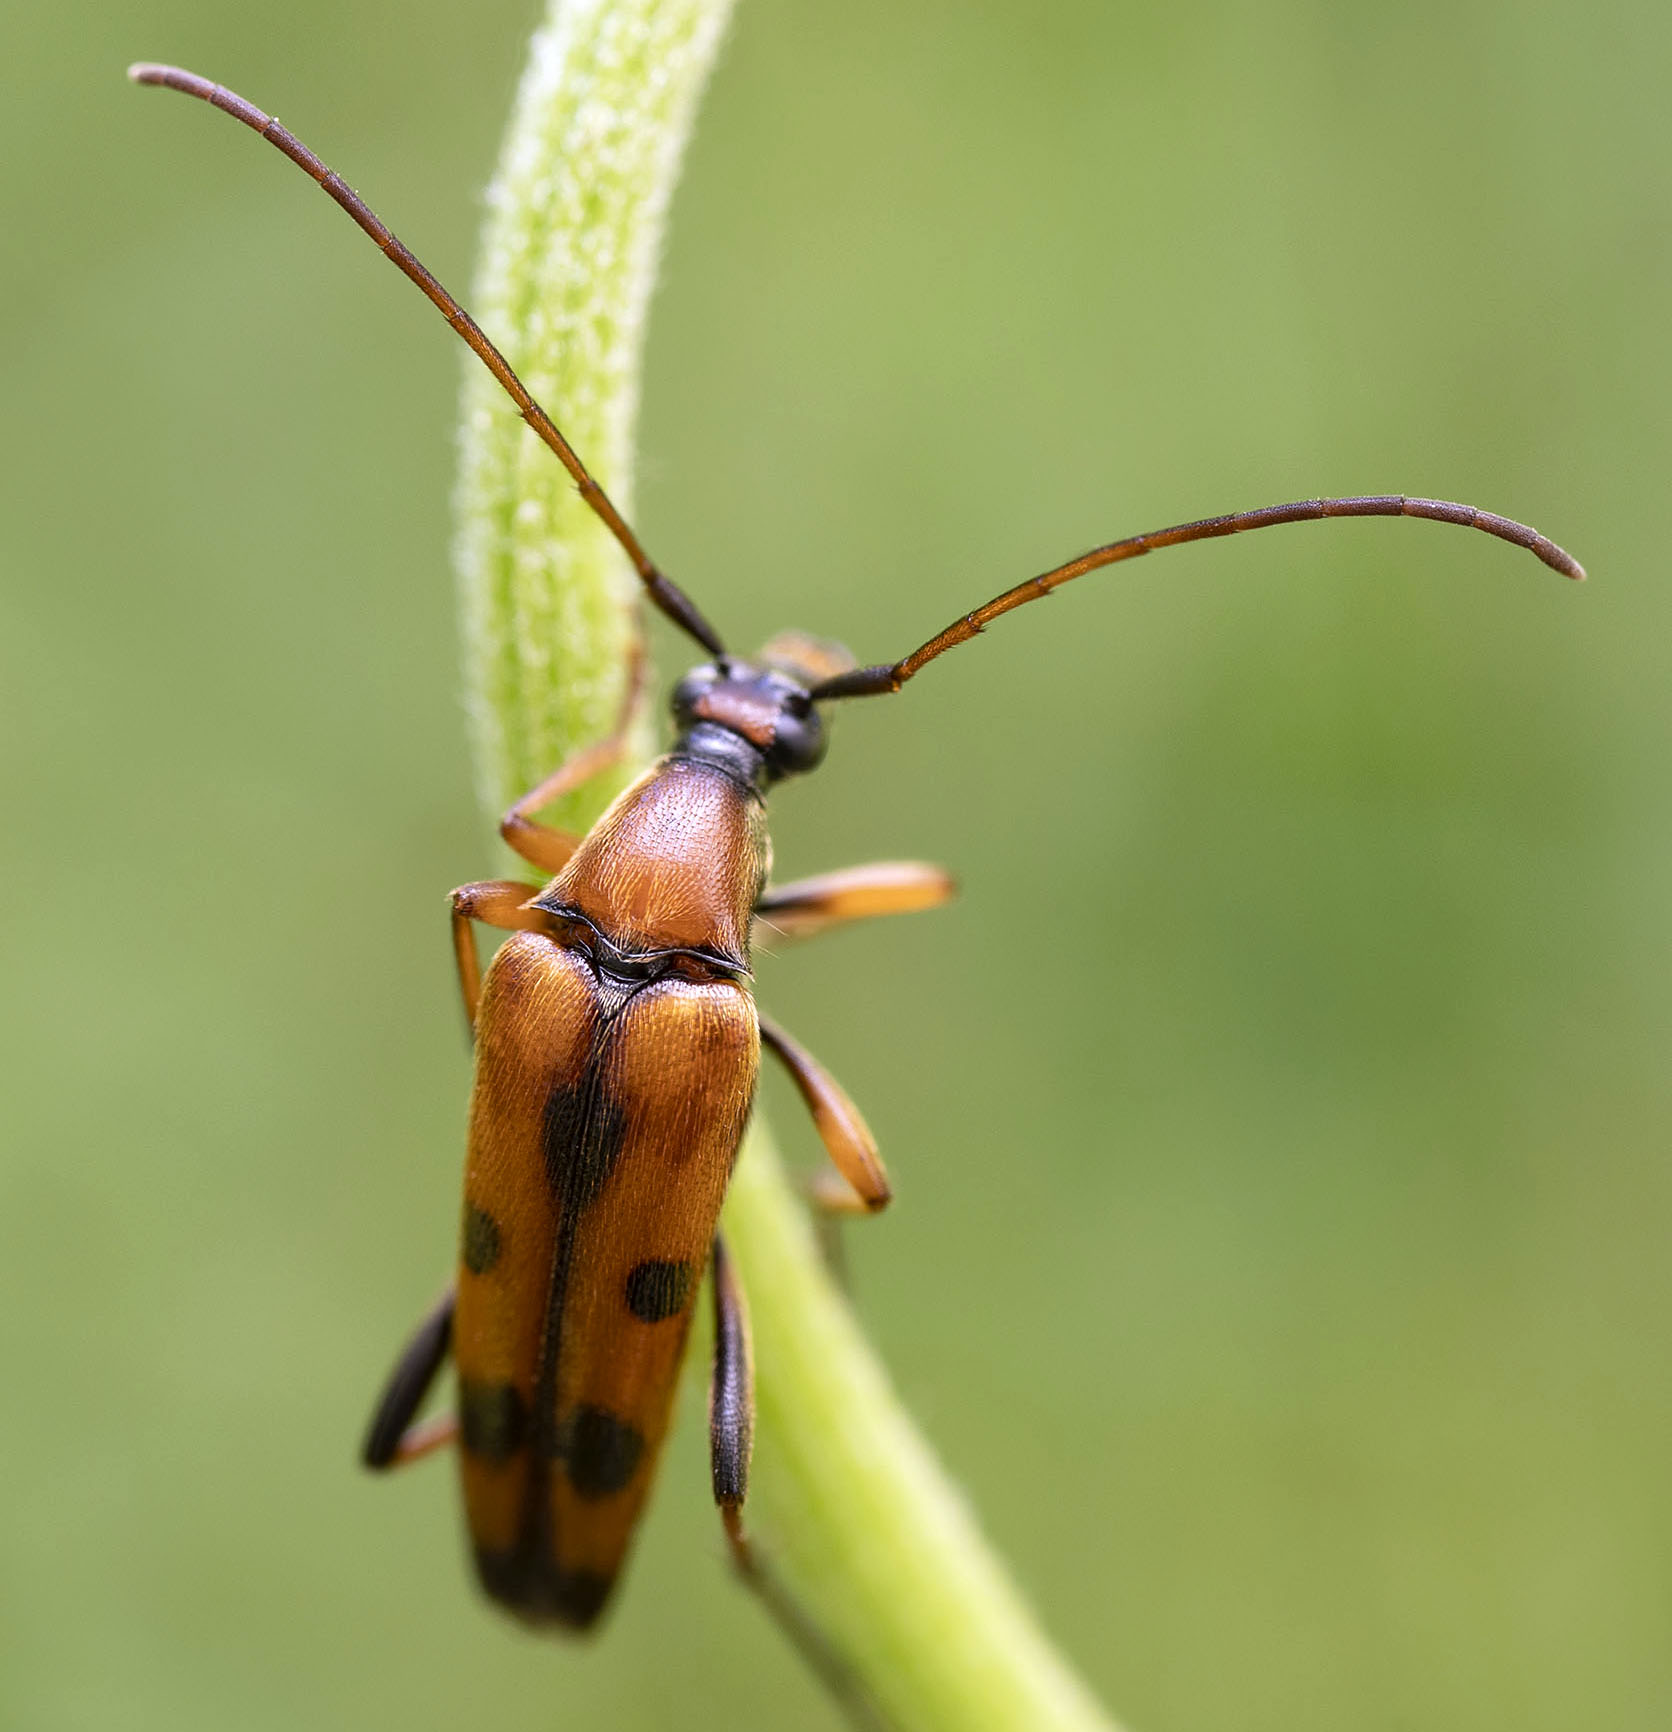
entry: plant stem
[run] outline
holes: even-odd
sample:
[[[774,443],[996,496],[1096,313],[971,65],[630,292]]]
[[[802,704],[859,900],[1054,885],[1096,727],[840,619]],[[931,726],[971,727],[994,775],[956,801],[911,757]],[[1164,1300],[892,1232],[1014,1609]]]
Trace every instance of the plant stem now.
[[[755,1319],[758,1415],[755,1488],[748,1511],[781,1575],[873,1703],[902,1732],[1113,1732],[1111,1722],[1045,1639],[903,1407],[825,1269],[803,1208],[758,1120],[740,1158],[723,1221]],[[475,301],[476,315],[626,512],[644,329],[662,226],[694,108],[723,32],[731,0],[557,0],[535,39],[494,184]],[[607,733],[621,701],[638,597],[627,563],[551,457],[473,361],[464,397],[458,543],[468,703],[484,805],[495,815],[572,750]],[[583,829],[621,785],[616,777],[573,796],[556,820]],[[648,759],[649,729],[643,722],[630,772]]]

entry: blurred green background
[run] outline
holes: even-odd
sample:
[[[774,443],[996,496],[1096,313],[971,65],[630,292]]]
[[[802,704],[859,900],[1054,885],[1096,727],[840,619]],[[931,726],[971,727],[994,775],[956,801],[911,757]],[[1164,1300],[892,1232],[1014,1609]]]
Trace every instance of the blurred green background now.
[[[974,601],[1094,542],[1181,518],[1327,491],[1437,492],[1531,519],[1590,565],[1583,591],[1487,539],[1418,523],[1311,526],[1179,552],[1091,579],[841,722],[828,769],[775,806],[782,874],[899,854],[947,860],[966,886],[955,910],[845,935],[762,964],[762,995],[864,1104],[900,1182],[895,1211],[849,1236],[862,1310],[900,1385],[1053,1631],[1134,1732],[1665,1727],[1672,1719],[1671,646],[1662,503],[1669,448],[1672,15],[1649,4],[962,4],[743,0],[678,195],[649,349],[637,515],[647,540],[736,642],[794,623],[845,637],[864,660],[899,654]],[[122,81],[130,58],[179,59],[277,110],[363,191],[447,282],[468,282],[483,187],[536,8],[530,0],[254,8],[120,1],[13,12],[0,65],[4,794],[6,1145],[0,1177],[0,1723],[21,1728],[388,1726],[825,1727],[836,1719],[722,1566],[693,1389],[615,1619],[590,1647],[529,1638],[482,1607],[467,1583],[448,1468],[373,1484],[353,1464],[372,1392],[451,1257],[467,1070],[444,931],[443,893],[493,866],[458,716],[447,517],[459,356],[436,318],[302,178],[225,119]],[[813,1137],[774,1076],[766,1088],[785,1142],[811,1163]]]

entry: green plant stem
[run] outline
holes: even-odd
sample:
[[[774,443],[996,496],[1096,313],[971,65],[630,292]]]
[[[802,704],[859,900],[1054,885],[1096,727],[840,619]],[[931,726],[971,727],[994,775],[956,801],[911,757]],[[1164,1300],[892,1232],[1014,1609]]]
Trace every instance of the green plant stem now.
[[[758,1412],[755,1486],[748,1512],[780,1574],[881,1713],[903,1732],[1112,1732],[1112,1723],[1048,1643],[904,1409],[828,1273],[765,1128],[756,1122],[740,1158],[723,1222],[750,1300],[755,1332]],[[477,316],[626,512],[644,328],[662,225],[691,118],[726,22],[730,0],[554,0],[518,97],[494,186],[475,301]],[[458,541],[468,704],[485,807],[495,815],[568,753],[607,732],[621,704],[637,599],[631,570],[557,465],[473,362],[464,398]],[[556,821],[584,828],[621,784],[618,777],[574,795]],[[629,772],[648,760],[649,730],[643,723]]]

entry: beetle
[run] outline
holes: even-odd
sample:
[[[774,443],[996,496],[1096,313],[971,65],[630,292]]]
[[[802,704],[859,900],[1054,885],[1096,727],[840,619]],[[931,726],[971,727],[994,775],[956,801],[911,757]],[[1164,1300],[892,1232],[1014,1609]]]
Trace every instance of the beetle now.
[[[1015,586],[960,617],[901,660],[861,667],[840,646],[787,632],[749,660],[732,654],[697,606],[653,561],[584,463],[473,319],[350,187],[287,129],[237,94],[180,68],[140,63],[130,77],[198,97],[250,127],[308,173],[427,297],[497,379],[630,559],[648,600],[707,654],[672,692],[673,745],[579,838],[540,823],[539,811],[621,760],[643,680],[640,650],[615,732],[574,755],[507,811],[502,838],[548,881],[538,891],[515,879],[469,883],[452,893],[452,939],[476,1052],[458,1274],[405,1347],[377,1406],[362,1452],[366,1465],[384,1470],[456,1441],[476,1572],[487,1594],[527,1622],[587,1629],[609,1600],[653,1478],[701,1276],[708,1269],[716,1322],[710,1410],[712,1489],[740,1566],[756,1571],[741,1519],[751,1461],[752,1395],[746,1306],[716,1223],[752,1104],[763,1047],[787,1066],[841,1180],[822,1190],[826,1207],[874,1213],[890,1201],[889,1183],[868,1126],[839,1085],[792,1037],[758,1012],[751,991],[751,935],[763,923],[798,937],[851,920],[933,907],[954,893],[949,874],[919,862],[893,862],[772,886],[764,798],[777,781],[816,769],[827,748],[822,702],[891,693],[998,617],[1092,571],[1163,547],[1313,518],[1399,515],[1476,528],[1527,550],[1570,579],[1585,573],[1564,550],[1525,525],[1463,504],[1393,495],[1307,500],[1200,520],[1106,544]],[[456,1411],[425,1423],[415,1417],[449,1355],[457,1373]],[[482,977],[473,934],[476,922],[510,933]]]

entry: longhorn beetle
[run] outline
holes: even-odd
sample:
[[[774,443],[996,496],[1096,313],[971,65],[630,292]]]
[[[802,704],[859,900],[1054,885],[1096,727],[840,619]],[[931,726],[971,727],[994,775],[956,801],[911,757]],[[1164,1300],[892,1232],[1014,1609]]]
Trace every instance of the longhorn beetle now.
[[[675,744],[579,838],[539,823],[536,813],[621,759],[642,676],[641,651],[615,732],[571,757],[504,814],[501,836],[550,881],[535,894],[521,881],[471,882],[452,893],[452,938],[476,1048],[458,1276],[406,1345],[377,1407],[362,1452],[368,1467],[386,1469],[456,1440],[477,1572],[485,1592],[528,1622],[589,1627],[604,1609],[653,1478],[701,1272],[709,1264],[716,1324],[710,1417],[713,1492],[740,1565],[754,1569],[741,1523],[751,1452],[752,1396],[746,1309],[715,1224],[752,1103],[762,1045],[789,1069],[842,1181],[823,1194],[830,1207],[876,1212],[890,1200],[889,1184],[869,1129],[840,1086],[786,1033],[757,1012],[750,990],[751,929],[761,923],[798,937],[854,919],[933,907],[954,892],[946,872],[917,862],[878,864],[771,887],[764,796],[776,781],[815,769],[827,749],[820,702],[890,693],[1000,616],[1098,568],[1172,545],[1321,517],[1411,516],[1477,529],[1526,549],[1569,579],[1585,575],[1569,554],[1527,526],[1462,504],[1399,496],[1312,499],[1196,521],[1105,544],[1014,587],[959,618],[898,662],[859,667],[840,646],[785,633],[748,661],[731,653],[693,601],[656,566],[586,466],[473,319],[340,177],[282,125],[233,92],[179,68],[142,63],[129,76],[203,99],[253,129],[308,173],[427,297],[498,380],[634,564],[648,600],[708,654],[672,692]],[[414,1418],[448,1354],[457,1368],[456,1413],[419,1424]],[[482,979],[472,922],[510,932]]]

